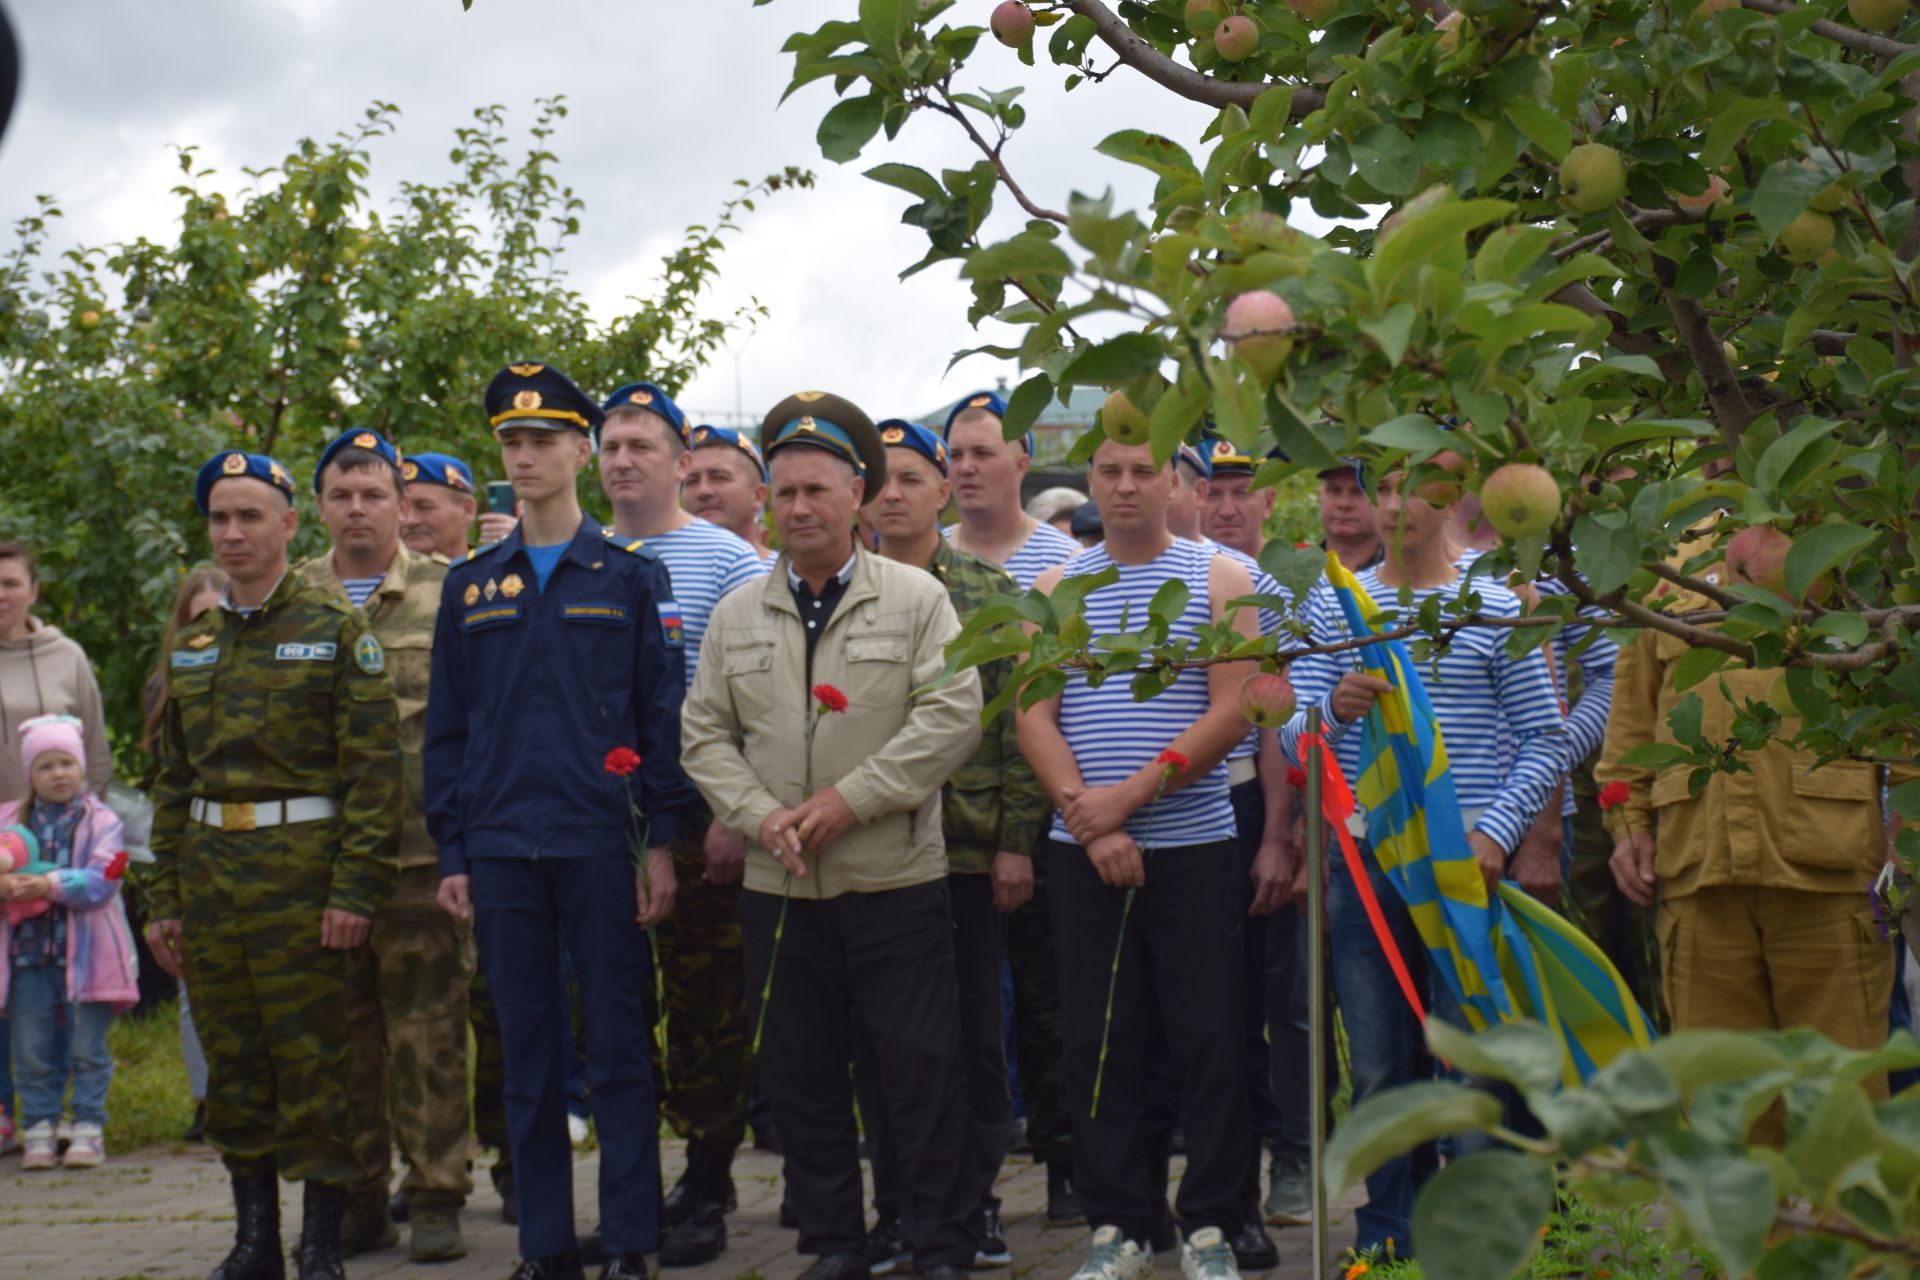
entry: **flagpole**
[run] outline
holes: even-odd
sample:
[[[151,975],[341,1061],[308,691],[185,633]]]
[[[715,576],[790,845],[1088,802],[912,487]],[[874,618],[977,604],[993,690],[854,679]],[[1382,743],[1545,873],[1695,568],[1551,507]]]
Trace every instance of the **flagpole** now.
[[[1311,1252],[1312,1275],[1317,1278],[1328,1276],[1327,1241],[1327,1208],[1323,1177],[1323,1159],[1326,1140],[1326,1104],[1328,1084],[1325,1067],[1327,1038],[1324,960],[1324,837],[1321,806],[1322,777],[1321,710],[1316,704],[1307,710],[1305,849],[1302,854],[1307,860],[1307,978],[1309,993],[1310,1172],[1313,1202]]]

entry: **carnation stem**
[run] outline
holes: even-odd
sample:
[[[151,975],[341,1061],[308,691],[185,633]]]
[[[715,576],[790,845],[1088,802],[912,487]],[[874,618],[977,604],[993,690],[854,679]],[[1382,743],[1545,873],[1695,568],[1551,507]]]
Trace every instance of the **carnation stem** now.
[[[777,919],[769,965],[761,994],[761,1007],[757,1016],[751,1051],[756,1057],[759,1052],[780,948],[783,937],[788,905],[790,901],[793,873],[788,870],[783,885],[781,908]]]
[[[1111,963],[1109,987],[1105,1009],[1105,1021],[1092,1094],[1090,1116],[1097,1117],[1105,1064],[1108,1056],[1118,972],[1128,922],[1138,887],[1130,887],[1125,894],[1121,924]]]

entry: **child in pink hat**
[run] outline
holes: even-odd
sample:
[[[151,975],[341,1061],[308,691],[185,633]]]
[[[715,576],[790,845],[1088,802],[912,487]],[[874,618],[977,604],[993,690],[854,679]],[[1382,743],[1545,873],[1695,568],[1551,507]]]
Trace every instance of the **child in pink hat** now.
[[[137,1003],[137,970],[132,939],[118,891],[127,861],[119,818],[87,789],[81,721],[65,715],[36,717],[21,725],[22,759],[30,790],[29,800],[0,804],[0,827],[16,825],[32,832],[39,850],[32,868],[0,876],[0,897],[11,909],[0,914],[0,1003],[11,1024],[13,1074],[20,1099],[24,1169],[53,1168],[64,1085],[71,1069],[74,1119],[64,1163],[68,1168],[97,1166],[104,1160],[105,1105],[114,1066],[106,1042],[110,1018]],[[65,1062],[56,1053],[56,1029],[64,1014],[71,1043]],[[39,913],[19,909],[43,900],[51,905]]]

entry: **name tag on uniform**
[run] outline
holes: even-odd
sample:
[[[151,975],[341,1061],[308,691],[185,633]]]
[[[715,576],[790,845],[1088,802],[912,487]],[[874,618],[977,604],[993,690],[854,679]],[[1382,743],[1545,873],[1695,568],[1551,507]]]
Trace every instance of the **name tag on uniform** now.
[[[566,603],[561,606],[562,617],[567,620],[603,623],[609,625],[625,625],[629,619],[629,611],[626,606],[614,601],[587,600]]]
[[[191,669],[215,665],[219,659],[220,649],[216,646],[200,650],[175,650],[171,652],[170,665],[173,669]]]
[[[279,645],[276,650],[276,661],[333,661],[337,654],[337,644],[330,642],[310,644],[288,643]]]
[[[460,624],[463,630],[469,631],[518,621],[521,613],[521,605],[517,604],[491,606],[469,610],[462,615]]]

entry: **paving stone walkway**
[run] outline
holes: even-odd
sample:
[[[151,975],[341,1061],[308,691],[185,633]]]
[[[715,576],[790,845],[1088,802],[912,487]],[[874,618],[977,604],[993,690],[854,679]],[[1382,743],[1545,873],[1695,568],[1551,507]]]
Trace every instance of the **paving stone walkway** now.
[[[113,1158],[102,1168],[84,1172],[24,1173],[17,1155],[0,1158],[0,1276],[36,1280],[203,1280],[231,1243],[232,1215],[224,1171],[209,1149],[178,1146]],[[706,1267],[668,1273],[680,1280],[793,1280],[809,1261],[793,1253],[794,1234],[777,1227],[781,1163],[771,1154],[744,1151],[735,1169],[740,1208],[730,1219],[730,1247],[719,1261]],[[998,1186],[1015,1265],[998,1273],[1008,1280],[1063,1280],[1077,1267],[1087,1240],[1083,1229],[1045,1230],[1045,1170],[1011,1158]],[[506,1280],[514,1260],[514,1229],[500,1221],[498,1199],[483,1173],[463,1223],[472,1252],[465,1260],[433,1267],[411,1265],[402,1246],[349,1261],[349,1280]],[[1282,1263],[1266,1280],[1318,1280],[1311,1275],[1308,1234],[1303,1228],[1276,1232]],[[584,1231],[595,1222],[597,1157],[591,1151],[578,1156],[574,1169],[576,1211]],[[1336,1254],[1352,1238],[1347,1206],[1336,1206],[1329,1245]],[[283,1222],[289,1243],[298,1232],[298,1191],[288,1186],[283,1189]],[[681,1144],[669,1143],[663,1155],[669,1186],[684,1163]],[[1158,1258],[1160,1276],[1179,1276],[1177,1255]]]

